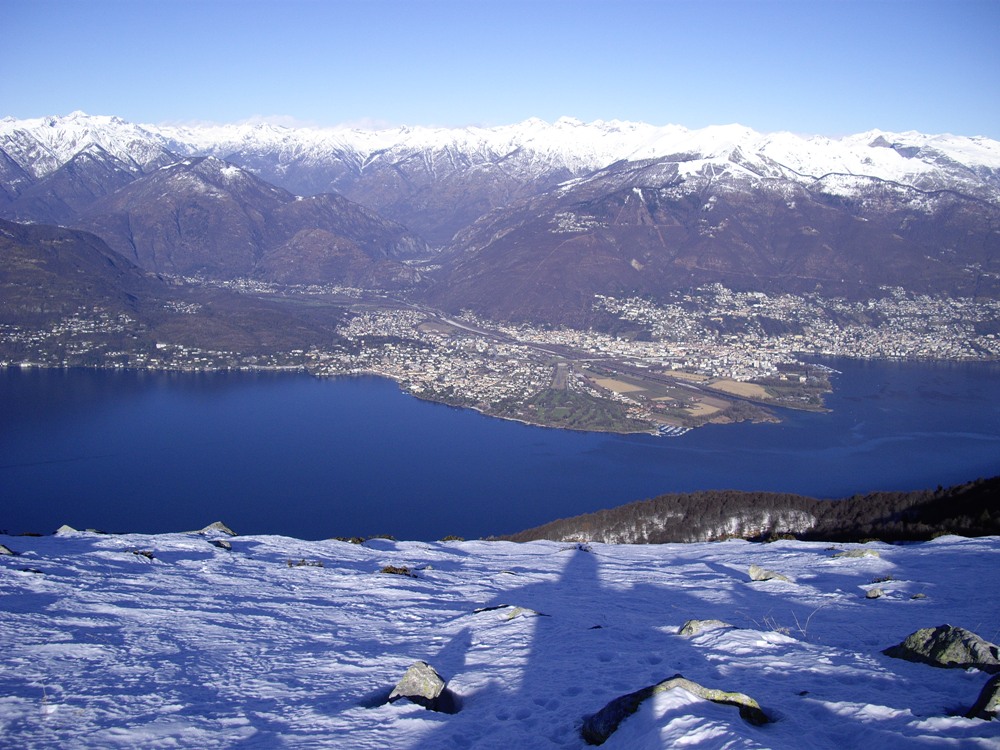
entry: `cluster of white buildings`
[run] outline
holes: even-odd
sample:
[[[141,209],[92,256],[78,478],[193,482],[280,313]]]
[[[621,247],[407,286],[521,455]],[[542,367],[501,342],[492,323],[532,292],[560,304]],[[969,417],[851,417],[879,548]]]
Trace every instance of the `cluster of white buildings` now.
[[[814,296],[769,295],[759,292],[739,293],[712,284],[664,305],[637,298],[620,299],[598,295],[594,304],[620,317],[646,326],[661,343],[678,345],[675,355],[693,354],[696,359],[720,364],[715,375],[729,370],[733,380],[760,376],[769,364],[793,361],[798,356],[809,354],[879,359],[900,358],[955,360],[979,360],[1000,357],[1000,336],[989,329],[1000,321],[1000,304],[997,300],[935,297],[924,295],[909,295],[898,289],[887,289],[881,299],[858,302]],[[772,327],[786,327],[789,332],[768,333],[762,319]],[[739,333],[724,332],[735,327]]]
[[[414,310],[371,310],[356,316],[340,333],[358,345],[345,351],[331,352],[314,351],[309,353],[309,370],[319,375],[371,373],[397,380],[405,390],[422,397],[484,408],[506,401],[525,399],[548,385],[552,379],[552,365],[527,346],[477,336],[466,331],[454,336],[443,326],[428,323],[426,315]]]

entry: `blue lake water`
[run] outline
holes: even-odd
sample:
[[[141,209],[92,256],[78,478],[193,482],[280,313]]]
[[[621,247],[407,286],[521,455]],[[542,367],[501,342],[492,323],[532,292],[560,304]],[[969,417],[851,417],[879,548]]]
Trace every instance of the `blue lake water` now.
[[[783,412],[783,424],[709,426],[676,438],[579,433],[533,427],[421,401],[400,393],[394,383],[376,378],[320,380],[304,375],[227,373],[187,374],[82,370],[0,370],[0,530],[50,532],[63,523],[79,528],[152,532],[191,530],[220,519],[241,533],[274,533],[313,539],[386,533],[402,539],[437,539],[452,533],[469,538],[516,531],[555,519],[669,492],[716,488],[799,492],[817,497],[839,497],[881,489],[916,489],[1000,474],[1000,364],[869,363],[837,360],[830,414]]]

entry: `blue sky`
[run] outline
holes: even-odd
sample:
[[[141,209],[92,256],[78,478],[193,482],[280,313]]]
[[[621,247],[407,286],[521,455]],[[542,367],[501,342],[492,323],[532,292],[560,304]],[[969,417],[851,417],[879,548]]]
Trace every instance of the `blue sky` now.
[[[837,136],[875,128],[1000,137],[1000,0],[532,0],[344,0],[339,2],[232,0],[0,0],[4,44],[0,65],[0,114],[21,118],[84,111],[142,122],[236,122],[259,117],[285,123],[460,126],[509,124],[529,117],[632,120],[697,127],[736,122],[761,130]]]

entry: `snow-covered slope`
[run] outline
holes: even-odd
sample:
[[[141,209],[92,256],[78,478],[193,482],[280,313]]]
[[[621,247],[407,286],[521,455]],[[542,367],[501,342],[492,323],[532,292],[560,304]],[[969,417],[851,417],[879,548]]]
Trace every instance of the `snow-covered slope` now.
[[[3,537],[0,541],[19,555],[0,557],[0,745],[36,748],[319,748],[582,748],[581,720],[619,696],[680,673],[703,686],[745,693],[758,701],[772,723],[753,727],[735,710],[674,689],[643,705],[604,745],[632,750],[685,746],[709,748],[999,747],[1000,723],[963,718],[988,678],[978,670],[940,669],[890,658],[880,653],[917,629],[951,623],[997,642],[995,591],[1000,590],[1000,538],[948,538],[907,546],[866,545],[881,556],[837,557],[830,545],[794,542],[632,546],[457,542],[427,543],[306,541],[270,536],[233,537],[227,550],[201,534],[107,536],[72,532],[46,537]],[[421,658],[438,670],[458,700],[458,713],[437,713],[408,702],[384,703],[389,691],[410,665]],[[681,637],[677,629],[690,618],[723,620],[733,626]],[[749,582],[751,563],[783,573],[792,581]],[[388,565],[409,569],[410,575],[379,572]],[[867,589],[883,588],[883,598],[867,599]]]

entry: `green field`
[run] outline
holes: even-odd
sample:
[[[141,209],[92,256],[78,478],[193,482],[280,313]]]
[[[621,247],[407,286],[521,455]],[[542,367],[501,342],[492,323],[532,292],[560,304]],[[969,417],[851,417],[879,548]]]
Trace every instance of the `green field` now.
[[[516,414],[504,414],[542,425],[571,429],[616,432],[648,432],[651,428],[648,423],[630,417],[624,405],[572,390],[560,390],[549,388],[536,394],[526,401],[513,407]]]

